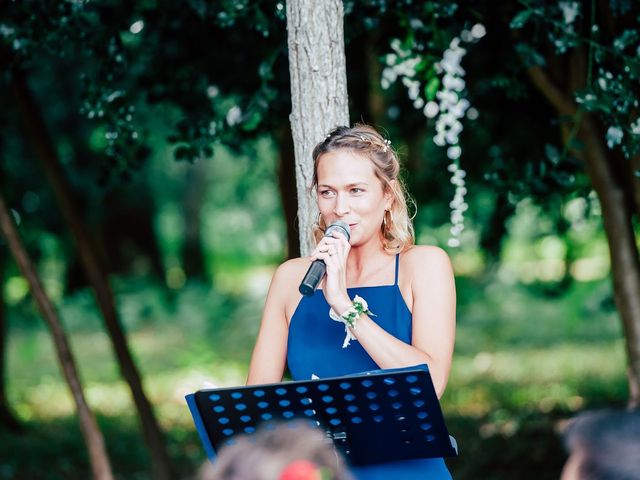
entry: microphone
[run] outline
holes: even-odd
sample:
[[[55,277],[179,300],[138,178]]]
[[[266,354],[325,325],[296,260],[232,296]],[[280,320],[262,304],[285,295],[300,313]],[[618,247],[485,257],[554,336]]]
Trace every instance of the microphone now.
[[[300,293],[306,296],[312,296],[320,281],[325,274],[326,270],[326,266],[323,260],[318,259],[313,261],[305,275],[299,287]],[[326,228],[324,236],[332,236],[332,233],[336,231],[345,236],[348,241],[350,238],[350,228],[348,224],[342,221],[336,221]]]

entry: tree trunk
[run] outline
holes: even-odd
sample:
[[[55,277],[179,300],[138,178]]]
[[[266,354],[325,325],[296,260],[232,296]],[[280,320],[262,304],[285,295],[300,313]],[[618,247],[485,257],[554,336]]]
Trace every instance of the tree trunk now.
[[[628,364],[629,398],[629,408],[640,408],[640,262],[632,220],[632,211],[629,206],[635,203],[625,189],[624,178],[625,172],[616,171],[615,163],[603,143],[604,134],[597,128],[597,123],[591,114],[585,112],[582,116],[582,123],[578,131],[578,136],[585,146],[583,154],[586,165],[586,170],[600,201],[604,226],[609,248],[615,301],[622,320]],[[561,116],[573,116],[578,109],[570,97],[552,83],[544,71],[539,67],[531,67],[528,72],[533,83],[545,96]]]
[[[103,200],[104,204],[109,206],[104,211],[99,222],[91,233],[91,240],[97,240],[95,253],[98,258],[109,258],[108,270],[103,264],[105,278],[111,273],[123,273],[131,271],[132,266],[142,267],[142,272],[162,278],[165,272],[158,243],[154,230],[154,221],[155,205],[146,188],[137,185],[128,185],[110,190]],[[81,213],[76,209],[76,216],[81,219]],[[89,230],[85,224],[85,231]],[[80,257],[80,264],[84,263]]]
[[[379,33],[377,30],[372,32],[368,32],[365,38],[364,54],[368,81],[368,113],[370,117],[369,121],[375,125],[380,125],[385,118],[386,104],[380,80],[382,76],[383,67],[378,57],[375,47],[378,41]]]
[[[515,206],[508,202],[507,195],[504,191],[497,191],[495,197],[495,205],[488,222],[485,226],[481,233],[480,244],[482,250],[485,254],[487,263],[491,268],[499,262],[502,251],[503,241],[507,233],[506,222],[514,214]]]
[[[34,147],[53,190],[65,219],[72,231],[78,252],[95,295],[97,303],[102,313],[122,374],[129,386],[140,417],[143,433],[152,458],[153,466],[153,478],[159,480],[168,480],[170,476],[170,465],[163,436],[150,403],[144,391],[140,376],[127,344],[126,338],[115,308],[113,295],[104,269],[100,264],[95,246],[91,242],[72,201],[67,183],[56,151],[34,99],[25,81],[20,72],[15,72],[12,81],[12,88],[21,114],[23,118],[27,134]]]
[[[102,435],[94,416],[85,398],[75,361],[66,336],[53,305],[47,296],[35,269],[25,250],[13,221],[1,193],[0,194],[0,229],[8,242],[9,247],[22,273],[28,282],[32,293],[41,312],[51,331],[56,349],[59,362],[75,403],[80,421],[81,429],[89,450],[89,456],[94,478],[98,480],[113,480],[110,464]]]
[[[623,186],[612,170],[612,165],[602,141],[604,135],[596,127],[591,115],[585,115],[582,128],[584,135],[582,139],[586,147],[587,172],[598,195],[601,204],[604,226],[608,241],[613,279],[615,300],[622,319],[628,363],[628,375],[630,395],[629,400],[629,408],[640,408],[640,263],[629,202]]]
[[[308,256],[313,247],[310,231],[317,214],[317,207],[307,192],[312,182],[313,173],[312,150],[334,126],[349,125],[349,120],[343,26],[343,5],[341,0],[288,0],[286,4],[292,103],[291,123],[296,163],[296,181],[298,196],[298,217],[301,253]]]
[[[640,153],[631,157],[630,161],[624,162],[624,159],[621,160],[626,164],[628,169],[627,178],[629,179],[633,193],[634,208],[635,210],[634,212],[637,217],[640,217],[640,178],[636,172],[640,172]]]
[[[7,338],[8,326],[6,320],[4,296],[0,293],[0,428],[4,428],[15,433],[23,432],[23,427],[14,415],[9,405],[6,388],[7,384],[6,370],[7,360]],[[0,252],[0,285],[4,284],[4,255]]]
[[[205,160],[201,159],[187,169],[186,187],[182,199],[182,207],[185,226],[185,236],[182,251],[182,265],[187,279],[197,279],[204,280],[207,270],[205,266],[205,259],[202,246],[201,227],[201,208],[206,194],[208,175],[208,165]]]
[[[297,211],[296,191],[295,186],[291,179],[295,177],[295,157],[291,135],[291,131],[287,128],[280,128],[277,133],[277,137],[279,156],[279,170],[278,174],[280,194],[286,223],[287,235],[287,259],[295,258],[300,256],[300,244],[299,229],[297,219]]]

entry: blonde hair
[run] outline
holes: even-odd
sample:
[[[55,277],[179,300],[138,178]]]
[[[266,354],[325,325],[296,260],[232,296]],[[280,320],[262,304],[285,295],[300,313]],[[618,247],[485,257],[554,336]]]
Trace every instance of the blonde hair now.
[[[392,149],[389,141],[385,139],[375,128],[364,124],[356,124],[352,127],[339,126],[333,129],[322,142],[316,145],[313,151],[314,172],[311,189],[316,190],[318,183],[317,173],[319,160],[323,154],[340,150],[348,150],[369,159],[373,165],[375,175],[381,181],[384,193],[391,193],[393,199],[390,209],[385,212],[381,226],[381,233],[384,250],[390,253],[402,252],[415,243],[414,229],[408,209],[408,203],[415,205],[409,196],[399,175],[400,171],[400,165],[396,152]],[[313,227],[313,238],[318,242],[323,235],[323,227],[320,223],[320,215],[319,220]]]

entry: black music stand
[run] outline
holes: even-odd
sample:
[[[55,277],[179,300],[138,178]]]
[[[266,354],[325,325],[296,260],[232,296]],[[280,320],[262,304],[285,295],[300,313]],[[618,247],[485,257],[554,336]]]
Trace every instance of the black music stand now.
[[[339,377],[240,387],[206,389],[187,395],[186,399],[207,455],[213,462],[220,447],[234,443],[234,434],[253,434],[259,425],[266,422],[265,428],[269,428],[269,422],[301,419],[323,429],[352,465],[363,465],[413,459],[457,456],[457,442],[448,433],[427,365],[419,365],[414,367],[374,371]]]

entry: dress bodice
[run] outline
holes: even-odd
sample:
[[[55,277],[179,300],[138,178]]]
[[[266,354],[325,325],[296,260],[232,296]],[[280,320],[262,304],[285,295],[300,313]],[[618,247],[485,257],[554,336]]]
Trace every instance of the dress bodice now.
[[[325,298],[322,290],[316,290],[312,296],[302,298],[291,319],[289,328],[287,360],[291,374],[294,380],[310,379],[312,374],[320,377],[337,376],[372,370],[379,368],[357,341],[352,341],[349,346],[342,348],[345,331],[344,325],[329,318],[330,307]],[[349,288],[348,293],[351,299],[357,294],[368,303],[369,309],[374,315],[369,317],[391,335],[407,343],[411,343],[412,323],[412,315],[403,298],[398,286],[398,257],[397,255],[394,284],[388,285]]]

